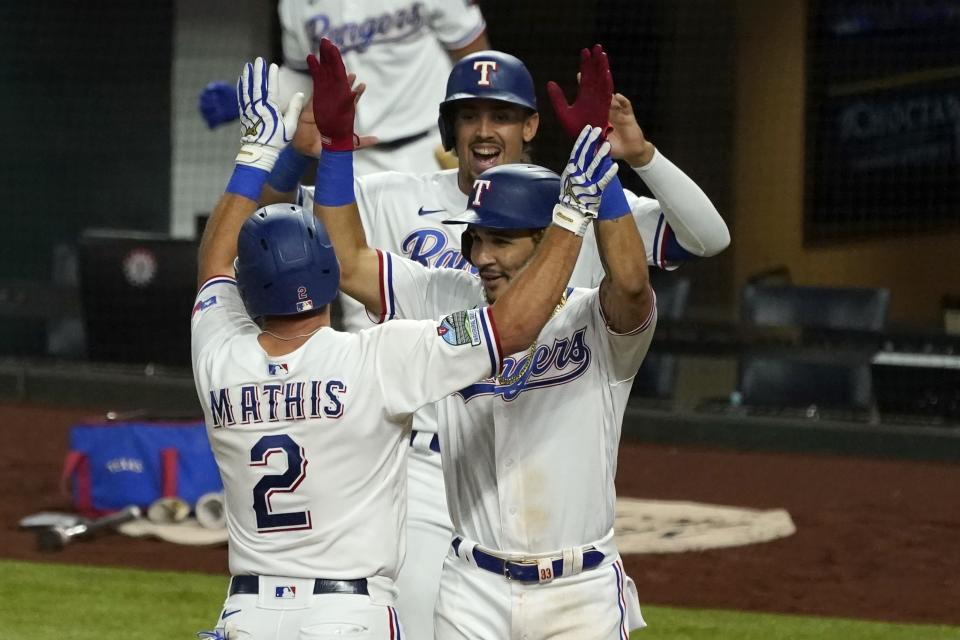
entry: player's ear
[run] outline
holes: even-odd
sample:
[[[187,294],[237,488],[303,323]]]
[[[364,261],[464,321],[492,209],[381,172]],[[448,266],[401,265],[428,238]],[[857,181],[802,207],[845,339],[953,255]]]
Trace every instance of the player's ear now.
[[[523,124],[523,139],[526,144],[532,141],[536,135],[539,125],[539,113],[534,112],[526,118]]]

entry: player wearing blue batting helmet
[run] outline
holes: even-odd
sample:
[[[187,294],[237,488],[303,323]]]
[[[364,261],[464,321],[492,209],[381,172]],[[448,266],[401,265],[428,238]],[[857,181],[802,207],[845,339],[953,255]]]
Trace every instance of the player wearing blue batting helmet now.
[[[477,178],[467,204],[468,208],[461,214],[444,220],[444,224],[465,224],[494,229],[541,229],[551,225],[553,208],[557,203],[560,191],[560,176],[547,168],[530,164],[515,163],[495,167],[486,171]]]
[[[475,181],[464,212],[444,221],[445,224],[464,224],[468,226],[461,235],[461,253],[478,271],[489,301],[493,302],[506,284],[510,282],[532,255],[544,229],[552,223],[554,207],[560,194],[561,178],[551,170],[531,164],[514,163],[497,166],[482,173]]]
[[[239,233],[235,270],[239,292],[249,315],[255,319],[271,316],[287,316],[321,310],[336,297],[340,278],[339,265],[326,231],[314,215],[298,206],[289,204],[274,204],[258,210],[245,221]]]
[[[464,193],[469,192],[475,179],[483,172],[503,164],[522,162],[529,162],[529,146],[536,135],[539,125],[539,115],[532,77],[522,62],[512,55],[497,51],[480,51],[464,57],[453,68],[448,78],[446,98],[440,105],[439,126],[444,147],[448,150],[452,149],[458,160],[458,185]]]
[[[454,111],[456,106],[464,100],[475,99],[483,99],[494,100],[519,106],[531,112],[537,112],[537,104],[532,76],[523,63],[516,57],[503,52],[489,50],[477,52],[464,57],[454,66],[448,78],[445,99],[440,105],[439,127],[444,148],[449,151],[455,147]]]

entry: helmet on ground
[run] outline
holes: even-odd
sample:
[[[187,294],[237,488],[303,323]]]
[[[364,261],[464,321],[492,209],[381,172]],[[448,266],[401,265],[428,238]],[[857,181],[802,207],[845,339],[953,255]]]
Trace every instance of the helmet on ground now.
[[[235,263],[238,290],[249,314],[253,319],[273,315],[292,315],[322,308],[336,298],[340,276],[339,266],[326,231],[314,215],[298,206],[289,204],[275,204],[259,209],[242,224],[238,240],[238,256]]]
[[[523,107],[533,112],[537,111],[536,97],[532,78],[526,67],[518,58],[506,53],[488,50],[478,52],[465,56],[455,64],[448,78],[445,99],[440,105],[439,126],[444,149],[450,151],[455,145],[454,115],[456,103],[463,100],[481,98],[505,102]]]
[[[469,232],[469,225],[490,229],[544,229],[552,223],[553,207],[557,204],[560,193],[561,183],[559,174],[538,165],[513,163],[494,167],[483,172],[475,181],[464,212],[444,221],[445,224],[467,224],[468,228],[461,234],[461,253],[470,262],[472,239]]]

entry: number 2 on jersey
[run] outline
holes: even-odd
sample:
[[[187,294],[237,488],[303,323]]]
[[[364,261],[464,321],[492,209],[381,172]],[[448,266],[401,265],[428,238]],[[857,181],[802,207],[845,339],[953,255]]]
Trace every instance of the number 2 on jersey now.
[[[271,507],[271,499],[277,493],[293,493],[306,476],[307,461],[303,448],[287,435],[271,435],[262,437],[250,451],[250,467],[265,466],[271,454],[285,454],[287,462],[286,473],[264,476],[253,489],[253,503],[259,533],[311,529],[312,523],[310,511],[274,512]]]

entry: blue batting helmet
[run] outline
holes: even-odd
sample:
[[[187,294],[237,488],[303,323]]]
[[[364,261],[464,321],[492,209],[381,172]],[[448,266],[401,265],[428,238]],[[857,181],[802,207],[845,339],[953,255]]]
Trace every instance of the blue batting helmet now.
[[[526,67],[518,58],[506,53],[495,51],[481,51],[465,56],[455,64],[448,78],[445,99],[440,105],[439,127],[444,148],[449,151],[455,146],[454,115],[456,102],[468,99],[482,98],[500,101],[520,106],[535,112],[537,111],[536,97],[532,77]]]
[[[292,315],[322,308],[336,298],[340,276],[339,266],[330,241],[322,225],[312,214],[295,205],[287,204],[273,204],[256,211],[242,225],[238,240],[238,255],[235,265],[238,288],[248,313],[253,319],[273,315]]]
[[[553,209],[560,197],[561,179],[554,171],[536,165],[515,163],[496,166],[483,172],[475,181],[464,212],[444,221],[445,224],[462,224],[491,229],[544,229],[552,223]],[[472,264],[470,255],[473,242],[467,228],[461,235],[461,254]]]

